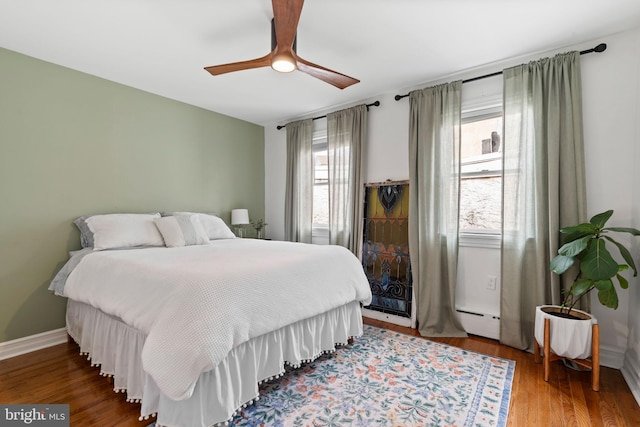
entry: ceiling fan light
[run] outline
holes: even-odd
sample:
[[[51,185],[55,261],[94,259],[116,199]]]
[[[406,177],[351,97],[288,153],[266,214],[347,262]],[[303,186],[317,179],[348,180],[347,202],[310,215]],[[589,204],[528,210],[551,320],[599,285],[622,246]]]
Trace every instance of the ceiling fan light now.
[[[296,68],[296,64],[295,60],[291,57],[287,55],[277,55],[273,57],[271,65],[274,70],[283,73],[293,72]]]

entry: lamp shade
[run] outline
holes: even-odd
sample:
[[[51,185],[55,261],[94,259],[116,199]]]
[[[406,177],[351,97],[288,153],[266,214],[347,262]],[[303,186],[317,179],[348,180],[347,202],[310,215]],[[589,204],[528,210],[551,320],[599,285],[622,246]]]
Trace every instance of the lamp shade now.
[[[246,209],[233,209],[231,212],[231,224],[234,225],[239,225],[248,224],[250,223],[249,218],[248,210]]]

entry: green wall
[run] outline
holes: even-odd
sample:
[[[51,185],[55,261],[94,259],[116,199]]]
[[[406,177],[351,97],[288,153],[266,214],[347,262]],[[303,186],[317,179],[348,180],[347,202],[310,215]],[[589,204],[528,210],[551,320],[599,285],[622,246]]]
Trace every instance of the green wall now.
[[[68,251],[80,248],[79,235],[72,222],[77,216],[94,213],[170,211],[217,211],[228,223],[231,209],[238,207],[248,208],[252,218],[264,218],[264,128],[260,126],[168,99],[6,50],[0,48],[0,342],[6,341],[63,327],[66,300],[51,294],[47,288],[54,275],[68,258]]]

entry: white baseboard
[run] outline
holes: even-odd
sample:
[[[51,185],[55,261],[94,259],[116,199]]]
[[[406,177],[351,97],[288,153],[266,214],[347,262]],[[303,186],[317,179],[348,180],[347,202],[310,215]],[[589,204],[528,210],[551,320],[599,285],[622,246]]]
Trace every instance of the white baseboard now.
[[[628,351],[624,359],[624,364],[621,370],[622,374],[634,397],[636,401],[640,404],[640,367],[637,361],[629,354],[632,352]]]
[[[5,342],[0,343],[0,360],[3,360],[34,351],[60,344],[66,342],[67,338],[66,327],[25,337]]]
[[[601,345],[600,350],[600,365],[611,368],[618,369],[618,370],[622,368],[625,360],[625,351],[617,348],[606,346]]]

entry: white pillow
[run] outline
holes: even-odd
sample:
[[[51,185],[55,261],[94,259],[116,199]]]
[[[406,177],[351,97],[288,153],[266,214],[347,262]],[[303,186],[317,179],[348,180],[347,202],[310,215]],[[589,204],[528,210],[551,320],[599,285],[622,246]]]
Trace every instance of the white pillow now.
[[[95,215],[84,219],[86,225],[92,233],[93,243],[93,249],[98,250],[144,246],[164,246],[164,241],[153,221],[161,216],[158,212],[154,214],[115,214]]]
[[[218,216],[200,213],[176,212],[175,211],[174,216],[189,216],[197,218],[200,222],[205,231],[206,234],[210,240],[225,239],[231,239],[236,238],[235,234],[231,231],[224,221],[220,218]]]
[[[180,247],[184,246],[208,244],[209,240],[207,235],[200,222],[195,216],[179,215],[158,218],[154,219],[155,224],[160,232],[167,247]]]

